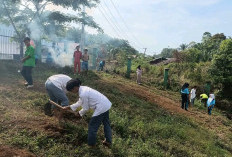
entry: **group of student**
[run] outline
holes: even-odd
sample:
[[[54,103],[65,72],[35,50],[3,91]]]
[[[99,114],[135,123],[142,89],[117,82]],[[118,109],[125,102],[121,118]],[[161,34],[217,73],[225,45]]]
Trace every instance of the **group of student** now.
[[[181,104],[181,108],[186,110],[187,111],[188,111],[188,107],[190,103],[193,107],[194,106],[194,102],[196,97],[196,91],[197,87],[195,86],[192,88],[190,93],[189,92],[189,83],[186,83],[182,86],[181,91],[181,97],[182,101]],[[210,93],[208,98],[207,94],[202,94],[200,95],[201,101],[204,105],[204,106],[208,108],[208,114],[211,115],[212,110],[215,105],[215,95]],[[190,95],[190,97],[188,96]],[[190,99],[190,102],[189,100]]]
[[[193,107],[194,106],[194,102],[196,97],[196,91],[197,87],[195,85],[191,90],[191,92],[189,92],[189,83],[186,83],[182,86],[181,91],[181,97],[182,101],[181,104],[181,108],[186,110],[187,112],[188,110],[188,109],[190,103]],[[200,95],[201,101],[204,105],[204,106],[208,108],[208,114],[211,115],[212,110],[215,104],[215,95],[210,93],[208,98],[207,94],[202,94]],[[141,65],[139,65],[136,70],[137,78],[136,82],[140,85],[141,84],[141,80],[142,72]]]
[[[78,74],[80,74],[81,70],[81,66],[84,73],[85,71],[87,74],[88,68],[88,59],[89,61],[88,49],[84,49],[84,53],[82,56],[82,52],[78,49],[80,49],[80,47],[78,44],[76,47],[76,52],[75,50],[73,55],[74,61],[74,74],[76,74],[76,69],[78,65]],[[104,65],[105,67],[105,60],[101,60],[99,63],[98,71],[103,71]],[[80,60],[82,59],[82,64],[80,64]]]
[[[26,47],[25,55],[24,55],[25,57],[21,59],[22,64],[23,62],[23,66],[21,72],[21,73],[24,78],[26,82],[25,83],[26,88],[31,88],[33,87],[32,70],[35,66],[36,62],[35,51],[34,47],[31,44],[31,40],[28,36],[24,39],[24,43]],[[80,45],[77,45],[76,48],[76,52],[75,50],[73,55],[74,61],[74,74],[76,74],[77,70],[77,65],[78,67],[78,74],[80,74],[81,70],[81,66],[83,72],[87,73],[88,69],[89,69],[88,64],[89,57],[88,53],[88,49],[84,49],[84,53],[82,55],[82,52],[80,50]],[[105,65],[105,61],[103,60],[102,59],[99,63],[98,71],[103,71],[103,69]],[[81,63],[81,59],[82,61],[82,66]]]
[[[49,77],[45,83],[45,87],[50,98],[53,102],[58,103],[62,106],[62,110],[67,110],[72,109],[70,110],[76,111],[79,106],[83,108],[78,112],[77,117],[81,118],[88,110],[93,109],[94,112],[88,126],[88,146],[95,146],[96,142],[96,138],[97,132],[101,124],[105,125],[104,126],[104,130],[105,138],[102,143],[107,146],[110,146],[112,142],[112,136],[109,118],[109,110],[112,104],[106,96],[96,90],[86,86],[81,86],[81,81],[78,79],[73,79],[67,75],[61,74],[57,74],[59,75],[54,75]],[[21,73],[25,80],[25,84],[26,88],[33,88],[32,71],[33,67],[35,67],[35,52],[34,48],[30,43],[31,39],[27,37],[24,39],[24,43],[26,46],[25,57],[21,61],[23,65]],[[74,71],[75,73],[78,64],[78,73],[80,73],[80,59],[84,60],[82,61],[82,70],[88,70],[88,63],[89,57],[87,53],[88,51],[86,48],[84,51],[83,57],[78,45],[76,48],[77,49],[74,53]],[[69,101],[66,95],[68,91],[79,95],[79,100],[75,103],[69,106]],[[52,105],[49,110],[44,113],[52,117],[52,112],[56,110],[56,107]],[[101,63],[101,66],[104,66],[105,63]]]
[[[97,132],[101,124],[105,125],[104,126],[104,132],[105,138],[102,143],[107,146],[110,146],[112,142],[112,134],[110,124],[109,115],[109,111],[112,105],[112,104],[107,97],[98,91],[86,86],[81,86],[81,81],[78,79],[73,79],[66,75],[62,74],[58,74],[49,77],[45,82],[45,86],[48,94],[50,98],[53,102],[58,103],[62,106],[62,110],[71,110],[76,111],[80,106],[82,109],[78,111],[77,115],[80,119],[88,110],[93,109],[94,112],[88,126],[88,145],[95,146],[96,142],[96,138]],[[35,65],[35,61],[34,48],[30,44],[30,38],[23,39],[26,46],[25,56],[22,60],[23,66],[21,73],[26,81],[25,86],[29,88],[33,87],[33,82],[31,74],[32,70]],[[181,107],[183,109],[188,110],[189,100],[189,96],[190,94],[190,101],[193,107],[196,96],[196,87],[195,85],[189,94],[189,84],[186,83],[182,86],[181,91],[182,104]],[[88,62],[89,58],[87,49],[84,49],[84,55],[79,49],[79,45],[78,45],[73,55],[74,59],[74,73],[76,73],[76,69],[78,64],[78,73],[80,73],[80,59],[83,59],[82,65],[82,69],[88,71]],[[210,94],[206,102],[208,109],[208,114],[211,115],[211,111],[215,104],[215,98],[214,94]],[[75,103],[71,105],[69,104],[69,100],[66,94],[67,92],[71,92],[79,95],[79,100]],[[137,76],[137,83],[141,85],[141,80],[142,72],[141,65],[139,65],[136,70]],[[52,105],[49,109],[49,112],[46,112],[47,115],[52,116],[52,111],[56,110],[56,107]],[[101,61],[99,65],[99,70],[103,70],[103,66],[105,65],[105,61]],[[206,99],[204,94],[200,96],[202,96],[202,101]]]
[[[75,50],[73,55],[74,61],[74,74],[76,74],[76,70],[78,65],[78,72],[80,75],[81,69],[82,66],[82,70],[87,72],[88,70],[88,59],[89,61],[88,49],[84,49],[84,53],[83,56],[81,50],[80,52],[80,47],[78,44],[76,47],[76,52]],[[82,58],[82,65],[79,63],[81,63],[80,61]]]

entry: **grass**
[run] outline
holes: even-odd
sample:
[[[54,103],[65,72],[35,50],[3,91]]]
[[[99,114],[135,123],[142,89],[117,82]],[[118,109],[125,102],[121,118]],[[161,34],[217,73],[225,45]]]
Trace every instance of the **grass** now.
[[[47,101],[48,97],[43,87],[46,80],[50,75],[62,72],[63,68],[47,69],[46,65],[39,65],[34,70],[34,79],[38,89],[30,90],[26,90],[17,82],[22,80],[21,76],[13,70],[18,66],[8,62],[0,62],[0,84],[1,88],[0,98],[8,98],[13,105],[11,110],[9,110],[8,105],[5,101],[0,103],[0,121],[3,121],[0,125],[0,138],[1,144],[10,145],[18,148],[25,149],[33,153],[37,156],[79,156],[88,157],[97,156],[101,157],[106,156],[126,157],[143,156],[149,157],[160,156],[172,156],[181,157],[194,156],[198,157],[205,156],[232,156],[231,145],[227,145],[225,141],[218,137],[216,133],[200,125],[190,118],[183,115],[172,114],[152,103],[135,96],[133,93],[127,93],[121,90],[112,84],[104,83],[103,79],[114,79],[113,75],[102,73],[97,73],[90,71],[87,78],[85,75],[80,77],[84,84],[98,90],[104,94],[109,98],[113,105],[110,111],[110,117],[113,134],[113,142],[111,150],[101,145],[101,140],[104,139],[103,128],[101,125],[98,134],[96,149],[90,149],[87,145],[87,124],[90,118],[92,112],[88,113],[86,118],[81,122],[74,123],[72,122],[67,122],[63,124],[61,130],[57,129],[59,126],[55,118],[49,118],[43,115],[43,106]],[[9,111],[17,109],[18,113],[16,120],[18,124],[13,127],[9,124],[15,122],[15,117]],[[26,126],[20,127],[21,121],[32,121],[28,124],[35,124],[35,128]],[[55,126],[49,130],[42,128],[40,123],[43,119],[49,126]],[[71,102],[75,102],[77,97],[71,94],[69,97]],[[199,110],[203,110],[197,101],[196,106]],[[121,82],[127,83],[129,80],[120,79]],[[225,124],[231,126],[230,122],[225,121]],[[65,67],[66,72],[71,70]],[[21,112],[28,114],[20,115]],[[74,77],[70,72],[69,76]],[[220,115],[220,111],[216,114]],[[2,88],[6,87],[10,89]]]

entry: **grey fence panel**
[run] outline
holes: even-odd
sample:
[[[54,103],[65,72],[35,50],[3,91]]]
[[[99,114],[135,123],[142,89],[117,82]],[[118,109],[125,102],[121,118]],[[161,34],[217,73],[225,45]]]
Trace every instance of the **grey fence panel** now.
[[[0,28],[0,59],[4,59],[11,60],[15,58],[20,58],[18,57],[20,54],[20,45],[19,43],[14,41],[14,32],[13,30]]]

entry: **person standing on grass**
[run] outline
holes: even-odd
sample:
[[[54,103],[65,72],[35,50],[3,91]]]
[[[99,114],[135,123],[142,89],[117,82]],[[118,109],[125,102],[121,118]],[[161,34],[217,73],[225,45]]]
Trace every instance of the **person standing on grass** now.
[[[186,110],[187,112],[188,110],[189,96],[189,88],[188,90],[189,85],[190,84],[186,83],[182,86],[181,90],[181,94],[182,102],[181,108]]]
[[[64,108],[66,110],[71,108],[74,112],[78,107],[82,107],[82,109],[78,113],[81,118],[88,110],[92,109],[95,111],[94,112],[88,126],[88,145],[91,146],[95,146],[96,144],[96,138],[97,132],[101,124],[103,123],[104,127],[105,140],[103,141],[103,145],[110,146],[112,142],[112,136],[109,117],[109,109],[111,108],[112,104],[108,99],[108,98],[99,92],[89,87],[85,86],[81,86],[81,81],[78,79],[72,79],[67,83],[66,88],[69,91],[73,93],[79,94],[79,99],[76,103]]]
[[[81,67],[80,60],[82,57],[82,52],[78,49],[80,49],[80,47],[78,44],[76,47],[76,50],[73,55],[74,59],[74,74],[76,74],[76,69],[78,64],[78,73],[80,74]]]
[[[196,86],[195,86],[191,89],[190,96],[190,101],[192,105],[193,107],[194,105],[194,103],[196,95]]]
[[[141,66],[140,64],[137,68],[136,72],[137,74],[137,84],[141,84],[141,80],[142,72]]]
[[[215,95],[214,94],[210,94],[208,100],[207,100],[208,114],[211,115],[211,112],[215,104]]]
[[[71,80],[72,79],[68,76],[63,74],[59,74],[51,76],[50,76],[45,83],[45,86],[48,94],[51,100],[57,103],[61,102],[61,106],[67,106],[69,105],[69,101],[66,95],[67,92],[66,87],[67,82]],[[49,103],[48,102],[45,106],[45,114],[49,116],[52,116],[52,112],[51,110],[55,108],[54,106]]]
[[[33,87],[32,70],[35,66],[35,52],[34,48],[30,45],[30,41],[31,41],[29,37],[26,37],[24,40],[24,44],[26,45],[26,49],[24,58],[22,59],[21,60],[22,64],[23,62],[23,66],[21,72],[21,73],[24,78],[26,82],[25,83],[26,88],[31,88]]]
[[[82,57],[83,62],[82,63],[82,70],[86,72],[87,75],[88,67],[88,59],[89,61],[88,49],[84,49],[84,53]]]

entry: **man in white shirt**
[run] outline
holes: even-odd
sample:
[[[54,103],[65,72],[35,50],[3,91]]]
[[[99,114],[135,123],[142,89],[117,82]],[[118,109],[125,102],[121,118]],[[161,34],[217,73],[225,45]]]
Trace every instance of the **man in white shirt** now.
[[[66,95],[67,92],[66,87],[67,82],[71,80],[71,78],[69,76],[61,74],[57,74],[57,75],[50,76],[45,83],[45,86],[49,96],[51,100],[57,103],[61,102],[61,106],[67,106],[69,105],[69,101]],[[51,111],[51,106],[50,103],[47,103],[45,106],[45,114],[50,116],[52,115]],[[52,106],[53,109],[55,107],[53,106]]]
[[[67,109],[72,109],[74,112],[78,107],[82,107],[83,108],[79,111],[79,115],[82,117],[89,109],[93,109],[95,111],[94,112],[88,126],[88,145],[93,146],[95,146],[96,142],[96,138],[97,132],[102,122],[104,126],[105,141],[104,139],[103,143],[104,145],[109,146],[111,145],[112,141],[112,136],[109,118],[109,108],[110,110],[112,104],[108,99],[108,98],[99,92],[89,87],[85,86],[80,86],[82,82],[78,79],[72,79],[67,83],[66,88],[69,91],[73,93],[78,93],[79,95],[79,99],[76,103],[71,105],[67,107],[64,108]]]
[[[196,86],[194,86],[192,90],[191,88],[191,92],[190,95],[191,93],[190,97],[190,101],[193,107],[194,105],[194,103],[196,95]]]

